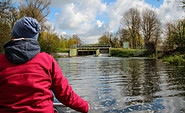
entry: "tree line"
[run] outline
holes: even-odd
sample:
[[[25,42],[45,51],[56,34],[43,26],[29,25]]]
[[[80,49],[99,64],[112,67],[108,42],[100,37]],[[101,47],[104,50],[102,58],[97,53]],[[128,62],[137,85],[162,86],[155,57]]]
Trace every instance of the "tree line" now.
[[[129,42],[129,48],[133,49],[144,48],[155,53],[157,46],[162,45],[162,49],[169,50],[174,49],[178,47],[181,48],[185,48],[185,34],[184,36],[185,30],[185,18],[173,21],[174,22],[167,23],[164,25],[162,25],[161,21],[158,16],[157,13],[152,10],[148,9],[144,9],[141,13],[137,8],[131,8],[122,15],[120,28],[119,29],[116,33],[111,33],[107,32],[103,34],[103,36],[99,38],[99,43],[102,44],[108,44],[115,48],[119,47],[119,48],[123,47],[123,42]],[[162,38],[164,39],[166,40],[162,40]]]
[[[81,39],[77,36],[79,35],[73,34],[72,37],[66,38],[65,37],[61,35],[60,39],[58,36],[59,35],[55,33],[43,32],[41,33],[40,34],[38,38],[38,42],[40,43],[41,51],[46,52],[50,54],[54,53],[59,52],[62,50],[66,49],[73,48],[76,43],[76,46],[78,42],[78,45],[81,45],[82,43]]]
[[[49,8],[51,3],[51,0],[24,0],[24,3],[19,3],[21,4],[17,7],[14,5],[13,0],[4,0],[0,1],[0,52],[2,52],[4,51],[3,47],[4,43],[10,40],[10,35],[11,29],[12,29],[15,22],[21,18],[26,16],[29,17],[35,18],[41,24],[42,28],[42,29],[39,35],[38,40],[42,49],[40,50],[48,53],[52,53],[56,52],[61,49],[66,49],[74,46],[74,43],[82,44],[82,42],[78,36],[78,35],[75,34],[71,37],[67,38],[62,36],[60,38],[49,25],[45,25],[46,19],[47,16],[50,12]]]

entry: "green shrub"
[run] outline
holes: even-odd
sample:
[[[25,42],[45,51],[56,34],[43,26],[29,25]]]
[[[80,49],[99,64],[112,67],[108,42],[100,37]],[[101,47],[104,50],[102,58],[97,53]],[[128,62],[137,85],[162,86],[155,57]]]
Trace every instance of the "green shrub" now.
[[[163,61],[167,62],[171,64],[175,64],[180,65],[185,64],[185,55],[174,55],[176,56],[171,56],[163,58]]]

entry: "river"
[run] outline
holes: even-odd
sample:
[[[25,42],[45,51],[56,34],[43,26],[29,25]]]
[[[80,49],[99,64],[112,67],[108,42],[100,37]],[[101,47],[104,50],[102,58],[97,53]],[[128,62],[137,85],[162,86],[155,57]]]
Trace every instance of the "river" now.
[[[81,97],[89,102],[90,108],[89,113],[151,113],[185,113],[185,68],[182,66],[175,66],[166,64],[159,61],[160,60],[145,58],[132,58],[110,57],[99,57],[87,56],[85,57],[59,58],[56,59],[59,65],[62,70],[64,75],[68,80],[74,91]],[[76,112],[70,108],[65,107],[61,108],[67,113]],[[56,98],[54,102],[57,102]]]

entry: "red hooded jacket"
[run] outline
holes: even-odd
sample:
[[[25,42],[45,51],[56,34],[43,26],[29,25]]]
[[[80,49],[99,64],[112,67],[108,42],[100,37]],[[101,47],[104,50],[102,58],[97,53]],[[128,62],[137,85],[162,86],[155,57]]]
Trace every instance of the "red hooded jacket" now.
[[[53,105],[53,98],[52,91],[53,91],[56,97],[60,102],[69,107],[75,110],[82,112],[88,112],[88,102],[82,99],[76,94],[74,92],[69,84],[67,79],[63,76],[62,72],[56,61],[55,61],[53,57],[45,53],[38,53],[34,58],[29,61],[25,63],[14,64],[9,61],[4,54],[0,56],[0,113],[52,113],[54,112]]]

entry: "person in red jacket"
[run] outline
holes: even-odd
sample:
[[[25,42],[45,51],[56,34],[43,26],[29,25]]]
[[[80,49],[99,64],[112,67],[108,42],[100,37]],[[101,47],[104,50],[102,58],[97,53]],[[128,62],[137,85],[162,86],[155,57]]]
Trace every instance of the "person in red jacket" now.
[[[57,99],[66,106],[67,106],[77,111],[87,113],[89,109],[88,102],[84,100],[73,91],[71,86],[69,85],[68,80],[64,77],[60,68],[57,63],[53,57],[46,53],[40,53],[40,48],[39,44],[37,40],[41,27],[37,20],[30,17],[24,17],[16,22],[11,32],[12,37],[11,41],[8,42],[3,46],[5,50],[5,54],[0,55],[0,113],[54,113],[53,102],[53,97],[52,90]]]

